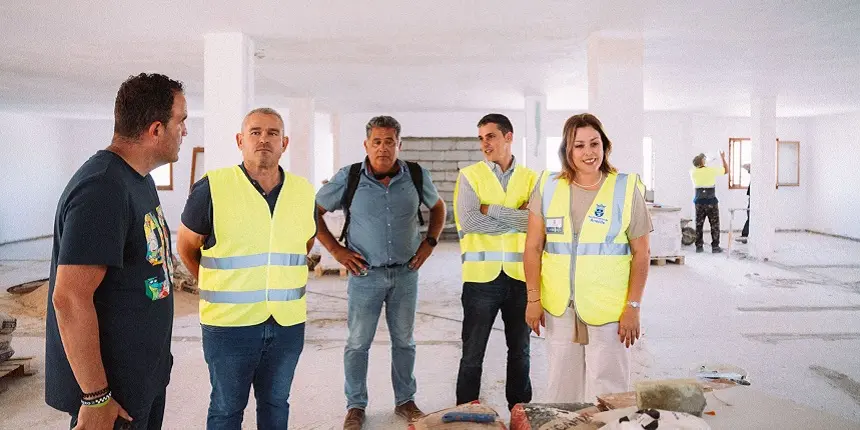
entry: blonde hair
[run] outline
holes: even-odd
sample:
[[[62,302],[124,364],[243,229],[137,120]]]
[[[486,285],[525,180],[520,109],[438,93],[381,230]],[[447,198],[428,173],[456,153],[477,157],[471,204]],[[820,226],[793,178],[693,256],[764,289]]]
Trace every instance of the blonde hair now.
[[[574,141],[576,130],[583,127],[592,127],[599,133],[603,147],[603,159],[600,169],[604,174],[608,174],[617,172],[616,168],[610,164],[609,157],[612,147],[612,143],[604,132],[602,124],[598,118],[592,114],[588,113],[582,113],[568,118],[564,125],[561,144],[558,151],[558,155],[560,159],[562,168],[561,172],[558,174],[558,178],[572,181],[575,175],[575,168],[568,158],[568,143]]]

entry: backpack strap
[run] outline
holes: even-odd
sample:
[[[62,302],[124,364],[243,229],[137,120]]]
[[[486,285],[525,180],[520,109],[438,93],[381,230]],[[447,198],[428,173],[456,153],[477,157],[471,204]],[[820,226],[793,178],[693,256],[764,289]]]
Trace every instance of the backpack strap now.
[[[421,204],[429,207],[425,201],[424,203],[423,192],[423,172],[421,166],[417,163],[404,160],[407,165],[412,182],[416,189],[419,198],[418,217],[420,225],[423,226],[425,222],[420,208]]]
[[[346,189],[342,195],[341,204],[345,215],[345,219],[342,231],[340,235],[340,240],[345,242],[346,234],[350,221],[350,213],[349,209],[360,180],[361,168],[362,163],[355,163],[350,166],[348,175]]]

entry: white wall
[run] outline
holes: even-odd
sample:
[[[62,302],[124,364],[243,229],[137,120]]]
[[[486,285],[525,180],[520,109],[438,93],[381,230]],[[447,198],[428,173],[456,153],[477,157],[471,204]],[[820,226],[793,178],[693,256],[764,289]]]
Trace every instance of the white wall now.
[[[85,161],[97,151],[108,146],[112,135],[113,121],[109,119],[75,119],[47,117],[30,114],[0,113],[0,140],[6,152],[0,163],[3,174],[0,190],[0,243],[49,235],[53,233],[53,223],[58,200],[70,178]],[[168,223],[172,230],[177,230],[189,187],[192,146],[202,146],[202,119],[189,119],[187,135],[180,150],[180,159],[174,166],[174,190],[158,192]]]
[[[749,117],[717,117],[684,113],[653,112],[646,113],[645,136],[651,136],[656,153],[655,202],[682,208],[682,217],[694,219],[693,188],[688,174],[694,156],[701,152],[717,154],[721,150],[728,152],[728,140],[732,137],[750,137],[752,124]],[[806,201],[809,186],[810,154],[813,149],[810,118],[777,118],[777,136],[783,140],[797,140],[801,142],[801,166],[800,187],[780,187],[776,193],[777,206],[770,215],[775,217],[774,226],[778,229],[808,229],[808,211],[805,207],[798,210],[798,202]],[[727,176],[717,181],[717,195],[720,200],[721,229],[728,229],[729,208],[746,208],[746,189],[729,190]],[[733,227],[737,229],[741,228],[746,218],[744,212],[737,212]],[[711,165],[720,165],[718,160]]]
[[[71,158],[65,152],[74,149],[73,143],[68,140],[67,126],[63,121],[33,115],[5,113],[0,112],[0,143],[5,151],[0,160],[0,228],[0,243],[53,234],[53,220],[58,199],[72,173]]]
[[[810,207],[809,229],[822,232],[841,235],[860,239],[860,201],[857,196],[860,189],[860,173],[858,173],[858,162],[860,162],[860,113],[822,117],[814,119],[813,136],[815,148],[812,152],[810,174],[811,182],[807,203]],[[801,142],[801,157],[804,158],[804,146]]]

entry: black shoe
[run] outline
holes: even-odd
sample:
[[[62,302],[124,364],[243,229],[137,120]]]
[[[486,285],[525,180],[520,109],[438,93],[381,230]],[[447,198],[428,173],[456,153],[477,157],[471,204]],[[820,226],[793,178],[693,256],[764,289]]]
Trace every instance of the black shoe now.
[[[747,244],[748,242],[748,238],[744,236],[743,236],[735,239],[735,241],[743,244]]]
[[[717,246],[712,248],[712,253],[722,253],[723,251],[723,249],[721,247]]]
[[[696,249],[696,253],[702,253],[704,251],[703,246],[697,246]]]

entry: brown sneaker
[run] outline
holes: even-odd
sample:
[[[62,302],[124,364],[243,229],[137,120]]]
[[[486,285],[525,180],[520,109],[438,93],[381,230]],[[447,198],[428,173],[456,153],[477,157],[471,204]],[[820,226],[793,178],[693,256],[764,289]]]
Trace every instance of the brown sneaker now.
[[[365,420],[365,410],[358,408],[350,408],[348,412],[344,421],[343,430],[360,430]]]
[[[414,401],[409,401],[395,408],[395,412],[397,415],[406,419],[411,423],[416,421],[424,417],[425,415],[416,405]]]

